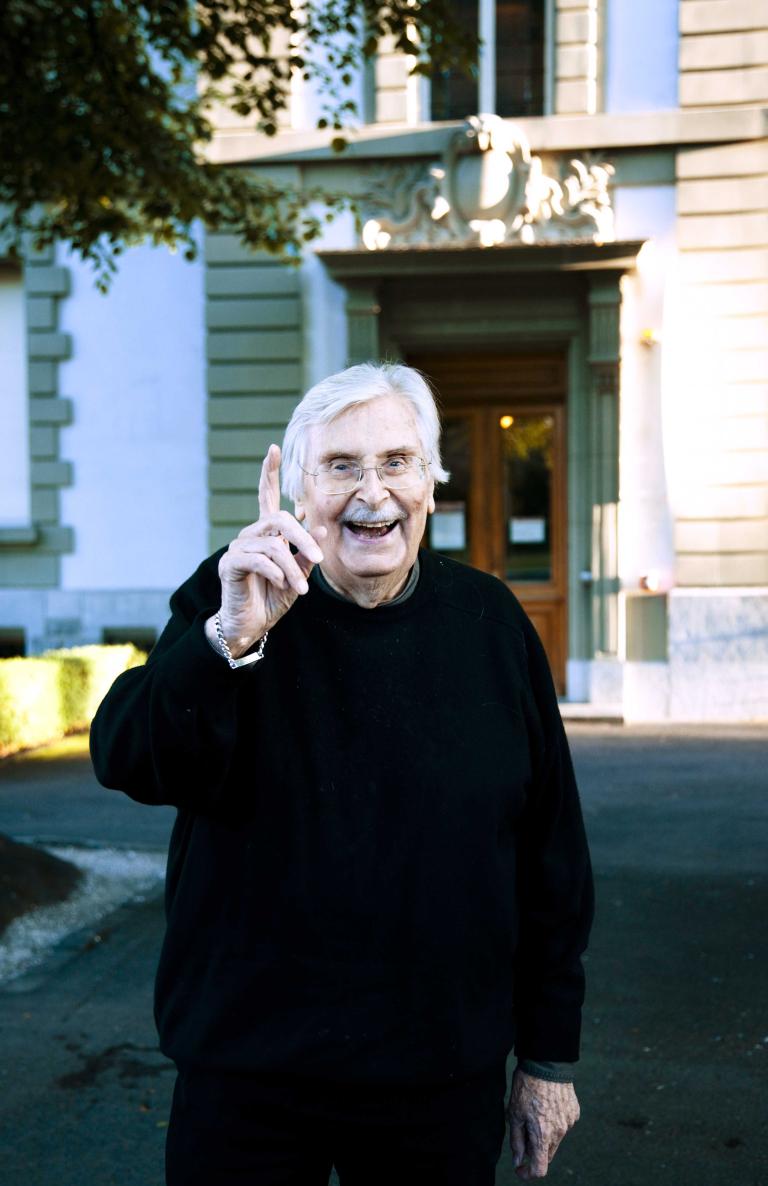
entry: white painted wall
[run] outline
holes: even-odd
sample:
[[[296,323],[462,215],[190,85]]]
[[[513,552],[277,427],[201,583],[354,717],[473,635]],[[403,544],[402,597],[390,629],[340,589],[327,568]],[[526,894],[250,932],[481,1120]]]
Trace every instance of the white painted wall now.
[[[29,527],[31,523],[27,375],[27,349],[24,286],[20,272],[0,270],[0,527]]]
[[[92,270],[70,254],[63,260],[72,271],[72,294],[61,306],[60,328],[72,335],[73,357],[60,367],[60,393],[74,400],[74,424],[62,433],[61,457],[74,463],[74,485],[62,493],[62,523],[75,529],[75,553],[63,557],[62,588],[70,590],[172,589],[186,577],[206,554],[207,487],[206,462],[203,261],[187,262],[163,248],[140,246],[120,257],[119,271],[106,298],[95,289]]]
[[[339,250],[354,247],[357,243],[353,216],[348,210],[337,215],[331,224],[324,224],[321,236],[305,254],[301,268],[303,312],[303,341],[304,387],[305,391],[325,377],[346,367],[348,353],[346,299],[346,290],[331,278],[325,266],[316,256],[316,250]],[[323,215],[324,207],[316,206],[314,212]]]
[[[605,0],[603,10],[605,15],[604,46],[603,108],[608,113],[639,112],[676,108],[678,103],[678,0]]]

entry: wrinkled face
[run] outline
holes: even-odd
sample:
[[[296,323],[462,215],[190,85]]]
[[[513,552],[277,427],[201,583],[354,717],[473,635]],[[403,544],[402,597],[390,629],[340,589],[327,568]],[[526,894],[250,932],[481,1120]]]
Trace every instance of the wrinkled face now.
[[[322,463],[347,459],[367,468],[361,485],[349,494],[328,494],[318,490],[316,478],[305,474],[303,497],[296,502],[296,516],[311,528],[325,526],[328,533],[322,545],[324,554],[323,571],[333,584],[344,590],[365,578],[391,578],[393,587],[400,578],[404,581],[415,560],[428,515],[434,511],[433,482],[428,470],[413,486],[389,491],[373,467],[396,455],[411,455],[426,458],[410,403],[400,395],[386,395],[349,408],[328,424],[315,425],[309,436],[305,470],[316,471]]]

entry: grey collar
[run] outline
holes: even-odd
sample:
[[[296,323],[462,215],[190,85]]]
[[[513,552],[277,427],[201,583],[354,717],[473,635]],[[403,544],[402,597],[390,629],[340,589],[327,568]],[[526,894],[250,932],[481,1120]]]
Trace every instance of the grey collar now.
[[[382,604],[385,606],[395,606],[407,600],[414,592],[419,579],[420,567],[418,554],[404,587],[395,598]],[[311,578],[315,580],[319,588],[325,593],[343,602],[351,602],[352,599],[345,597],[331,586],[320,567],[316,566],[312,571]]]

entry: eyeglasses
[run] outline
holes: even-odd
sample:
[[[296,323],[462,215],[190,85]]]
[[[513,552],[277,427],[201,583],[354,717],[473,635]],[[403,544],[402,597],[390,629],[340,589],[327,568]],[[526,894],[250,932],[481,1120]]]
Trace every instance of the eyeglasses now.
[[[329,494],[343,494],[350,493],[362,483],[366,472],[375,470],[382,484],[389,489],[401,489],[418,484],[424,477],[428,464],[420,457],[404,455],[390,456],[381,466],[365,467],[350,459],[340,458],[322,464],[317,471],[309,471],[301,467],[304,473],[314,477],[319,492]]]

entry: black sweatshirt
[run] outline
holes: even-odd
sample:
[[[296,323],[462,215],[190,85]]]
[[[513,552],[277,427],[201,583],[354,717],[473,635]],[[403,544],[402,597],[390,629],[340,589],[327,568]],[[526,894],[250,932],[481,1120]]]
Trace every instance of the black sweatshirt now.
[[[571,1062],[577,1058],[584,979],[580,962],[592,918],[592,882],[577,790],[549,670],[540,642],[515,597],[496,578],[423,551],[418,585],[407,601],[370,610],[328,595],[315,581],[271,632],[262,662],[234,671],[208,645],[203,624],[219,605],[218,552],[207,560],[171,598],[172,616],[146,665],[120,675],[92,722],[92,756],[99,781],[145,803],[175,805],[179,810],[171,841],[166,893],[168,926],[156,984],[156,1015],[163,1051],[183,1067],[239,1072],[290,1072],[351,1081],[441,1081],[483,1070],[515,1048],[520,1058]]]

